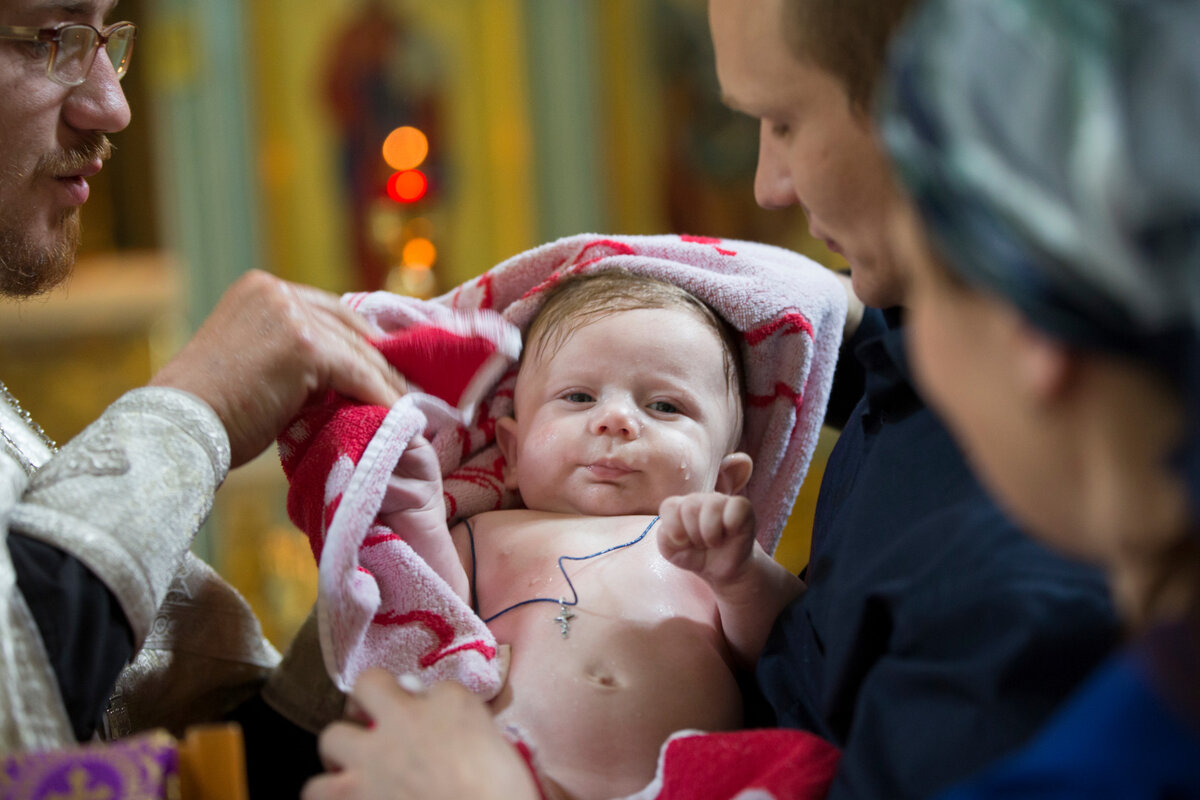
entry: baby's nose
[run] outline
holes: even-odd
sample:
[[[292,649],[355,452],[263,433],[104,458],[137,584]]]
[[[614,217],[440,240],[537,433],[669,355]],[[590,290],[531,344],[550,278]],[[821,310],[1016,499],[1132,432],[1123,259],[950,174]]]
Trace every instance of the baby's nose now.
[[[640,433],[640,425],[635,410],[628,401],[620,400],[611,400],[598,403],[594,409],[592,417],[592,429],[594,434],[616,436],[628,439],[636,439]]]

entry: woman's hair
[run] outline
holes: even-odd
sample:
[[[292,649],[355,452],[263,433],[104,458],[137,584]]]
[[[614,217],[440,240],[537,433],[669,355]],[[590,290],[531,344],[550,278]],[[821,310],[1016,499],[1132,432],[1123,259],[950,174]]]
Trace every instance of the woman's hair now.
[[[841,81],[853,105],[865,112],[870,109],[876,85],[885,65],[888,44],[904,17],[917,0],[784,0],[784,30],[787,43],[795,56],[803,61],[812,61]]]
[[[642,309],[682,309],[691,313],[717,333],[722,345],[722,355],[727,387],[738,403],[739,419],[745,406],[745,382],[738,337],[734,329],[708,306],[678,286],[620,268],[614,268],[565,276],[546,292],[544,302],[526,333],[522,362],[527,357],[552,357],[572,333],[582,327],[619,312]]]
[[[1152,363],[1176,379],[1191,368],[1200,331],[1200,159],[1193,158],[1200,114],[1200,65],[1193,53],[1200,31],[1200,7],[1193,2],[1137,0],[997,0],[993,2],[925,0],[893,43],[879,107],[879,127],[899,180],[915,202],[933,242],[968,283],[1003,295],[1044,331],[1078,346],[1115,351]]]

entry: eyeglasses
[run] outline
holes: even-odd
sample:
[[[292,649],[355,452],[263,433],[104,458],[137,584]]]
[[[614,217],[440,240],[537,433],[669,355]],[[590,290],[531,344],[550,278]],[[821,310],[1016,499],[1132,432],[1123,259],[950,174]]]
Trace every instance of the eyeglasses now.
[[[0,39],[31,42],[48,49],[47,77],[66,87],[78,86],[87,79],[99,48],[103,45],[120,81],[126,74],[136,35],[136,25],[131,22],[117,22],[101,31],[90,25],[81,23],[65,23],[52,28],[12,27],[0,25]]]

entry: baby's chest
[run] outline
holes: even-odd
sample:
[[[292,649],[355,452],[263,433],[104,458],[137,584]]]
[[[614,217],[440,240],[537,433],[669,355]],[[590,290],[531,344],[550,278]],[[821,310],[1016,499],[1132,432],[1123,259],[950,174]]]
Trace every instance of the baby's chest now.
[[[672,617],[684,617],[707,623],[712,621],[716,612],[715,599],[707,585],[695,576],[674,566],[661,557],[654,541],[643,541],[634,546],[593,556],[584,548],[574,547],[566,551],[533,540],[526,542],[509,542],[504,547],[481,553],[475,580],[480,613],[485,619],[517,604],[533,605],[526,601],[563,601],[578,611],[616,617],[629,622],[653,622]]]

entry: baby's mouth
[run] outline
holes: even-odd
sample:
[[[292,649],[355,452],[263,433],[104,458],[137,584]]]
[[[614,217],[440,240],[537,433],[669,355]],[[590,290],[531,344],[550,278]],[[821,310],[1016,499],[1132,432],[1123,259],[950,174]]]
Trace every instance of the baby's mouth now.
[[[593,476],[602,480],[614,480],[636,471],[623,462],[612,460],[601,460],[589,464],[586,468]]]

